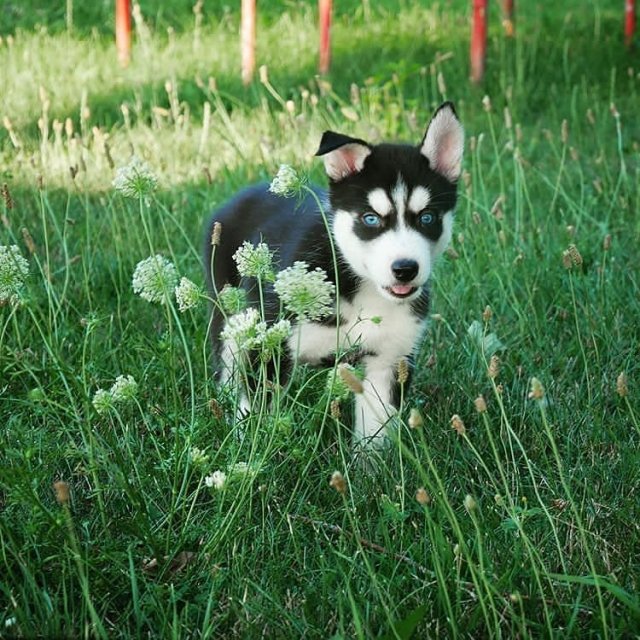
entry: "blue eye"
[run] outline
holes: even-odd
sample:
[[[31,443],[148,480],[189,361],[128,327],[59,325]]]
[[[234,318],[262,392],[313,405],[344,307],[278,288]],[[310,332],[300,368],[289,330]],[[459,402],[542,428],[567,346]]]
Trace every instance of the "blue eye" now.
[[[435,216],[433,214],[424,212],[420,215],[419,220],[420,224],[424,226],[428,226],[432,224],[435,220]]]
[[[373,213],[365,213],[361,218],[364,225],[368,227],[381,227],[382,222],[379,216]]]

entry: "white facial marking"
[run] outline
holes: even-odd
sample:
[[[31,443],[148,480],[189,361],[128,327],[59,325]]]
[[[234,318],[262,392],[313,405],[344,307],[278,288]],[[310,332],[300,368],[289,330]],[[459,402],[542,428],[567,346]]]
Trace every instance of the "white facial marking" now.
[[[402,179],[402,178],[399,174],[397,183],[392,190],[391,195],[399,220],[403,220],[405,212],[407,200],[408,190],[406,185]]]
[[[410,196],[408,204],[409,209],[414,213],[418,213],[427,207],[431,199],[429,190],[427,188],[420,186],[416,186],[413,190]]]
[[[386,193],[382,188],[378,188],[371,191],[368,195],[368,201],[373,211],[381,216],[386,216],[390,214],[393,206]]]

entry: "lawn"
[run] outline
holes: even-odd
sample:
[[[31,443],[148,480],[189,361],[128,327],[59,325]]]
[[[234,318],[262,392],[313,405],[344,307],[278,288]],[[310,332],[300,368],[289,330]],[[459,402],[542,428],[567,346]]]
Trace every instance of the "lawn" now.
[[[428,2],[347,0],[335,4],[333,67],[328,77],[317,78],[315,3],[282,0],[260,7],[258,59],[267,68],[246,88],[241,84],[238,51],[239,3],[141,2],[132,63],[120,70],[111,35],[112,2],[74,3],[73,29],[68,32],[64,2],[4,2],[0,32],[0,269],[18,264],[5,247],[17,246],[29,269],[23,288],[0,307],[0,637],[404,638],[415,637],[635,637],[640,627],[639,455],[640,431],[640,77],[637,54],[622,47],[622,1],[570,0],[547,7],[518,2],[516,38],[504,37],[497,1],[491,4],[487,77],[478,88],[468,82],[469,1]],[[434,273],[432,315],[411,386],[404,390],[399,422],[373,464],[361,464],[349,443],[349,397],[335,403],[328,370],[299,367],[289,388],[256,391],[253,413],[239,424],[233,409],[237,396],[214,385],[209,348],[209,303],[202,297],[193,308],[147,302],[131,288],[135,265],[157,253],[174,263],[177,273],[204,288],[201,255],[207,214],[245,184],[273,178],[282,162],[322,185],[325,171],[313,155],[325,128],[364,139],[420,141],[431,113],[444,100],[453,100],[468,135],[453,243]],[[144,161],[157,178],[157,189],[145,197],[127,198],[112,186],[117,172],[134,155]]]

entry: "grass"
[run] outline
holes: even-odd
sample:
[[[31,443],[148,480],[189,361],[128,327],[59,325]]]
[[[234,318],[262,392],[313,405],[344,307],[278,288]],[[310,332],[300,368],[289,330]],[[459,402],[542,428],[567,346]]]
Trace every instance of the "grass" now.
[[[238,81],[237,10],[208,2],[198,30],[189,3],[168,3],[162,14],[142,4],[147,31],[140,31],[131,68],[118,70],[109,34],[110,2],[75,7],[73,33],[67,33],[64,11],[39,2],[30,12],[13,3],[0,49],[4,91],[0,97],[0,182],[9,189],[1,203],[0,245],[17,244],[31,265],[23,306],[0,309],[0,636],[307,637],[456,637],[630,637],[640,626],[638,554],[640,267],[638,72],[622,47],[620,2],[568,2],[539,11],[520,3],[515,41],[503,38],[497,15],[492,16],[487,79],[478,89],[467,82],[468,3],[353,2],[337,9],[332,76],[316,79],[314,18],[310,6],[300,2],[272,3],[262,17],[259,57],[269,66],[269,79],[244,89]],[[346,428],[327,412],[326,371],[302,370],[289,393],[246,420],[247,439],[235,439],[228,398],[211,381],[206,304],[184,314],[134,297],[130,281],[136,264],[157,251],[170,258],[181,273],[202,284],[200,253],[207,212],[250,181],[272,177],[282,161],[325,181],[313,153],[325,127],[363,138],[419,140],[432,109],[444,99],[454,99],[469,138],[453,248],[438,267],[433,283],[433,318],[418,361],[416,380],[403,399],[403,420],[417,407],[425,420],[421,429],[400,428],[372,475],[353,462]],[[110,181],[134,150],[156,170],[161,184],[148,208],[114,193]],[[91,398],[121,375],[132,375],[140,385],[136,401],[104,416],[96,413]],[[204,485],[207,474],[247,462],[252,472],[235,476],[221,492]],[[342,494],[328,485],[334,469],[344,474],[347,490]],[[573,243],[582,259],[565,269],[563,254]],[[620,372],[628,376],[628,395],[616,392]],[[70,499],[53,491],[58,480],[70,485]],[[455,413],[467,427],[462,436],[450,427]],[[482,394],[488,410],[478,414],[473,401]],[[488,374],[492,354],[500,356],[499,371]],[[427,505],[415,500],[421,486],[430,497]],[[529,398],[534,377],[544,388]]]

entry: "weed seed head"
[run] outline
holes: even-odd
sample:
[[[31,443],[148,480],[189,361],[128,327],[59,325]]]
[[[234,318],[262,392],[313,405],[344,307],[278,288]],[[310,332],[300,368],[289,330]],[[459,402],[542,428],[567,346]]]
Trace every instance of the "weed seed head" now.
[[[343,363],[338,366],[337,370],[340,378],[346,387],[355,394],[363,394],[364,389],[362,382],[355,374],[355,370],[348,364]]]
[[[474,401],[475,408],[478,413],[485,413],[487,410],[487,405],[485,400],[483,396],[479,395]]]
[[[628,380],[626,372],[622,371],[619,375],[616,382],[616,391],[620,397],[628,397]]]
[[[64,481],[60,480],[55,482],[53,486],[54,491],[57,502],[62,505],[68,505],[70,498],[70,487],[68,483]]]
[[[531,399],[538,400],[538,401],[543,400],[545,395],[545,391],[543,386],[540,380],[535,377],[534,376],[531,380],[530,392],[528,396],[530,400]]]
[[[213,228],[211,236],[211,246],[217,246],[220,244],[222,229],[222,224],[219,222],[215,222]]]
[[[409,378],[409,364],[406,358],[402,358],[398,363],[397,368],[397,380],[400,385],[405,385]]]
[[[341,363],[337,368],[329,370],[326,383],[326,388],[328,393],[331,397],[339,402],[348,399],[353,390],[351,386],[345,381],[344,377],[345,373],[340,372],[344,369],[351,373],[354,377],[360,381],[357,370],[351,365],[347,363]]]
[[[154,255],[138,263],[135,269],[132,280],[133,291],[148,302],[165,304],[169,298],[170,294],[173,293],[178,283],[178,274],[175,266],[167,259],[160,255]]]
[[[27,261],[21,254],[19,248],[15,245],[0,245],[0,306],[7,304],[17,305],[20,301],[20,294],[29,271],[29,265]]]
[[[296,261],[292,266],[278,273],[275,278],[274,289],[287,310],[295,315],[298,320],[306,320],[317,321],[333,313],[333,302],[335,291],[335,286],[332,282],[328,281],[326,272],[320,268],[310,271],[307,262]]]
[[[431,497],[424,487],[420,487],[416,492],[415,498],[418,503],[423,506],[428,506],[431,502]]]
[[[488,368],[488,375],[490,378],[495,380],[499,374],[500,370],[500,360],[498,356],[492,354]]]
[[[330,487],[334,488],[337,492],[344,495],[346,493],[347,489],[346,481],[344,477],[341,472],[337,470],[333,472],[329,483]]]
[[[415,429],[421,429],[424,423],[422,416],[418,409],[412,408],[409,416],[408,423],[410,428]]]
[[[30,254],[33,255],[36,253],[36,247],[32,237],[29,231],[25,226],[21,230],[22,236],[26,246]]]
[[[464,503],[463,503],[466,510],[471,513],[477,509],[477,505],[476,501],[472,495],[468,494],[467,494],[464,499]]]
[[[462,420],[458,414],[454,414],[451,419],[451,425],[453,429],[457,434],[461,436],[466,433],[466,428]]]
[[[563,265],[566,269],[572,269],[574,265],[577,267],[581,267],[583,263],[583,259],[580,253],[575,244],[571,244],[563,253],[562,257]]]
[[[4,183],[0,189],[0,194],[7,210],[12,210],[14,207],[14,202],[10,193],[9,189],[8,184]]]
[[[233,287],[229,285],[226,285],[218,295],[218,301],[222,308],[227,314],[232,315],[239,313],[245,309],[247,305],[247,294],[244,289]]]

